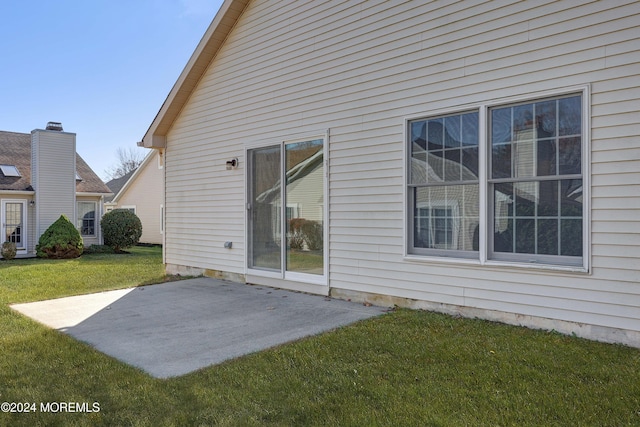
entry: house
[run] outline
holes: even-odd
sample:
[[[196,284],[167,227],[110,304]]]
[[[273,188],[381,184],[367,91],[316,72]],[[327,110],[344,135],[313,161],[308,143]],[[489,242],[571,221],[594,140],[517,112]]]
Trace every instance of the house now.
[[[420,2],[225,0],[139,145],[163,151],[165,159],[165,260],[167,272],[205,275],[381,304],[407,306],[559,331],[593,339],[640,346],[640,49],[640,2],[520,1]],[[291,224],[301,218],[315,221],[315,250],[299,242]],[[313,162],[318,180],[300,174],[308,200],[294,194],[300,182],[292,179],[298,171],[308,170]],[[303,241],[314,233],[301,231]]]
[[[112,194],[103,182],[76,152],[76,134],[62,131],[62,126],[58,123],[50,122],[46,129],[36,129],[30,134],[0,131],[0,222],[2,226],[1,240],[15,242],[18,250],[17,257],[33,257],[40,237],[54,221],[63,214],[75,223],[82,236],[85,247],[95,244],[101,244],[102,238],[99,222],[103,211],[103,197]]]
[[[154,149],[147,155],[138,168],[119,178],[114,179],[106,183],[114,196],[105,198],[105,211],[108,212],[114,209],[128,209],[134,212],[140,219],[142,223],[142,235],[139,243],[158,244],[163,244],[163,233],[162,226],[164,191],[163,170],[163,161],[161,153]]]

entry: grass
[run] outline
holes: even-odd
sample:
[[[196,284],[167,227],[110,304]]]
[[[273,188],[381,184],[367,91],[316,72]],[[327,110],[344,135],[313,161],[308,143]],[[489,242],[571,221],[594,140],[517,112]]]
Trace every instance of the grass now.
[[[0,402],[99,402],[100,413],[0,413],[0,425],[113,425],[124,426],[201,425],[258,426],[267,425],[434,426],[489,425],[611,426],[640,425],[640,350],[622,346],[603,344],[550,332],[529,330],[475,319],[465,319],[421,311],[399,310],[331,332],[210,367],[179,378],[159,380],[107,356],[63,334],[40,325],[10,310],[9,303],[37,300],[165,280],[158,248],[137,248],[129,255],[91,255],[70,261],[18,260],[0,263]]]
[[[92,254],[69,260],[26,259],[0,260],[0,288],[3,292],[0,296],[0,303],[10,303],[27,302],[129,287],[145,284],[157,283],[166,280],[162,263],[162,256],[160,247],[144,247],[140,246],[132,249],[130,254]]]

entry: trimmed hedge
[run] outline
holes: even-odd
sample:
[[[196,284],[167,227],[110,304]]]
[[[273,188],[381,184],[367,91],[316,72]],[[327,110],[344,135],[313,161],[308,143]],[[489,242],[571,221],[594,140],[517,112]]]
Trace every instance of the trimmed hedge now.
[[[79,232],[74,225],[70,222],[66,216],[61,215],[59,219],[54,222],[40,237],[36,250],[37,256],[49,258],[62,259],[77,258],[83,253],[83,240]]]
[[[103,235],[104,244],[113,248],[116,253],[123,252],[123,249],[136,245],[139,241],[142,234],[142,225],[140,220],[132,211],[125,209],[116,209],[105,214],[101,220],[101,227]]]

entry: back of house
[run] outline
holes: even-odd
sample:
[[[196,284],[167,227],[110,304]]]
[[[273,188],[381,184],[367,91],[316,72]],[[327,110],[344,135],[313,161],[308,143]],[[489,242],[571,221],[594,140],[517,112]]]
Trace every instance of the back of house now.
[[[189,272],[382,304],[396,304],[555,330],[599,340],[640,345],[640,1],[518,1],[420,2],[227,0],[223,4],[141,143],[162,151],[165,161],[165,261],[169,272]]]

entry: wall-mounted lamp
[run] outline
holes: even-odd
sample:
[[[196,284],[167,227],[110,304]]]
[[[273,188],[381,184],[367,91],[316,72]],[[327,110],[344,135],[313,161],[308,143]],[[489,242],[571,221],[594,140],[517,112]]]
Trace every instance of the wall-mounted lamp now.
[[[239,166],[238,165],[239,162],[237,158],[233,158],[233,159],[226,161],[226,169],[228,170],[235,169]]]
[[[29,206],[32,207],[36,206],[35,205],[35,200],[30,200],[29,202]]]

